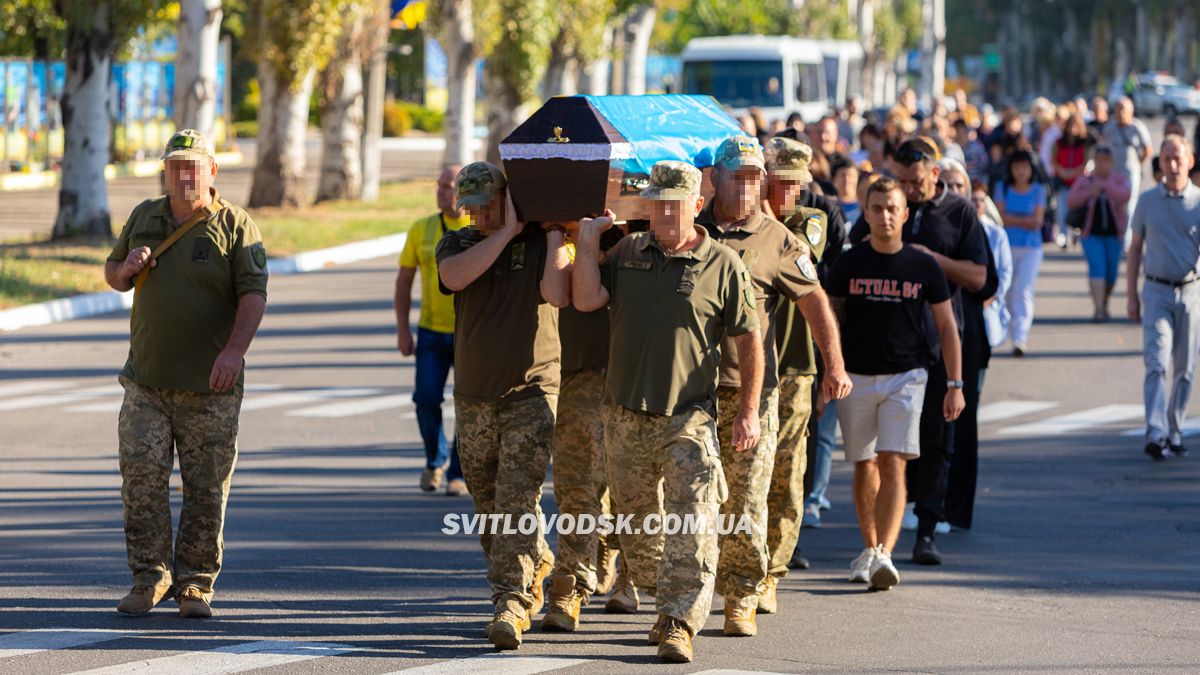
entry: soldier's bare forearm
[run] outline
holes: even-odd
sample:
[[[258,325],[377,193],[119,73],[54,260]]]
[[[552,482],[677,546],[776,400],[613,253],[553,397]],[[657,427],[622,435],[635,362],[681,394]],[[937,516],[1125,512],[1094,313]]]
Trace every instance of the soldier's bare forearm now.
[[[121,292],[125,292],[129,290],[133,287],[133,276],[127,273],[123,262],[111,261],[106,261],[104,271],[106,283],[115,290]]]
[[[765,370],[765,363],[761,332],[757,329],[734,338],[738,357],[740,380],[739,401],[740,411],[756,417],[758,413]]]
[[[585,312],[598,310],[608,303],[609,297],[601,282],[599,266],[599,233],[590,233],[585,228],[576,244],[576,258],[572,268],[572,281],[571,286],[572,300],[576,309]]]
[[[266,297],[256,293],[247,293],[240,298],[233,328],[229,339],[226,345],[226,349],[233,349],[244,355],[247,351],[261,323],[266,308]]]
[[[438,266],[438,271],[442,284],[448,289],[455,292],[462,291],[477,279],[491,267],[519,231],[510,236],[506,229],[486,237],[477,244],[440,262]]]
[[[556,308],[564,308],[571,304],[572,299],[571,288],[571,263],[564,233],[560,231],[549,231],[547,235],[548,252],[540,288],[544,300]]]
[[[821,355],[827,372],[839,372],[845,368],[840,343],[840,333],[830,305],[824,292],[819,289],[799,299],[797,305],[809,326]]]

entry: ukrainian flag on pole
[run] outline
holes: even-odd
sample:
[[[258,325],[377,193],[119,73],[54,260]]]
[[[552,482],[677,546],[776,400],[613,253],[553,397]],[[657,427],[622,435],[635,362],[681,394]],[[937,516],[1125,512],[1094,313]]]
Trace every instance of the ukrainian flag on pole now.
[[[428,0],[391,0],[391,13],[392,19],[390,24],[393,29],[407,29],[411,30],[417,27],[426,17],[428,6]]]

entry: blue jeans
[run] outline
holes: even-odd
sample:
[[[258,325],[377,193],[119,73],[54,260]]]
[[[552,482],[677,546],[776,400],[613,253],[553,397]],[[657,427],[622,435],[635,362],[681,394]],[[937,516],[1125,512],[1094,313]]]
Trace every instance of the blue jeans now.
[[[1120,260],[1122,252],[1122,242],[1116,235],[1085,236],[1081,241],[1083,252],[1087,262],[1089,279],[1103,279],[1107,285],[1114,285],[1117,280]]]
[[[836,402],[831,401],[827,405],[823,413],[817,420],[817,435],[810,494],[806,501],[806,505],[819,505],[827,490],[830,477],[834,448],[836,440],[837,418]]]
[[[424,442],[428,468],[437,468],[445,466],[448,460],[447,481],[463,477],[457,447],[457,436],[452,444],[448,443],[443,432],[442,404],[444,399],[444,389],[449,372],[453,365],[454,337],[452,333],[441,333],[419,327],[417,334],[415,388],[413,397],[419,429]]]

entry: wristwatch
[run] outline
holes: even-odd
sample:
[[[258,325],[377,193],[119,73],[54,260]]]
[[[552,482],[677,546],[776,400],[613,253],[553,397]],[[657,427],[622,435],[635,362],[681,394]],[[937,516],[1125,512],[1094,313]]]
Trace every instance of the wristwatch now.
[[[964,380],[947,380],[947,388],[960,389],[964,388]]]

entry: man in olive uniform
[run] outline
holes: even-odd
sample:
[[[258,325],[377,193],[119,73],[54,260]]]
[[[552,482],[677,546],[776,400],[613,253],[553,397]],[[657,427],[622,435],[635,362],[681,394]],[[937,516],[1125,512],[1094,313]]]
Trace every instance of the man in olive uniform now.
[[[673,533],[652,534],[643,530],[620,531],[621,550],[636,585],[654,589],[659,617],[649,636],[662,660],[687,663],[693,656],[691,640],[702,627],[710,609],[717,557],[717,513],[727,494],[716,430],[716,388],[723,338],[733,337],[746,386],[737,411],[731,443],[744,452],[756,446],[760,432],[758,406],[763,364],[762,345],[749,275],[735,251],[713,240],[693,219],[703,205],[700,171],[685,162],[664,161],[654,165],[643,197],[653,200],[649,231],[627,235],[599,262],[599,237],[613,223],[610,216],[582,222],[572,287],[575,307],[583,312],[610,306],[610,355],[606,378],[604,421],[608,477],[615,513],[630,514],[637,529],[661,513],[709,525]]]
[[[455,397],[461,465],[478,514],[509,514],[514,529],[522,516],[541,517],[539,498],[551,455],[560,378],[560,352],[557,309],[570,301],[569,257],[563,232],[520,223],[508,194],[506,180],[499,168],[483,161],[464,166],[456,178],[456,204],[469,212],[472,226],[445,232],[435,251],[441,290],[455,293]],[[530,534],[482,532],[481,537],[495,609],[494,619],[487,627],[487,638],[500,649],[516,649],[542,603],[542,585],[554,562],[540,527]]]
[[[237,453],[236,440],[244,379],[244,357],[266,310],[267,257],[258,227],[243,210],[221,198],[212,185],[218,170],[208,140],[196,130],[186,129],[173,134],[164,153],[166,197],[147,200],[134,208],[104,266],[106,282],[118,292],[137,288],[131,319],[129,356],[119,379],[125,391],[118,424],[119,454],[128,563],[134,578],[134,588],[118,603],[117,611],[137,615],[147,613],[173,591],[183,618],[210,618],[213,588],[222,563],[225,510]],[[173,548],[168,481],[178,452],[184,500]]]
[[[776,313],[776,345],[779,351],[779,381],[780,431],[768,499],[768,543],[770,576],[767,593],[760,598],[759,611],[766,614],[774,611],[773,592],[779,580],[785,577],[799,538],[804,500],[804,479],[807,468],[807,448],[817,366],[809,324],[793,304],[781,304]],[[765,152],[767,171],[766,201],[790,231],[808,246],[812,263],[819,263],[827,243],[827,215],[818,208],[800,205],[800,198],[812,181],[809,167],[813,152],[808,145],[788,138],[776,137],[769,140]]]
[[[808,248],[779,222],[762,214],[759,196],[765,171],[765,159],[755,139],[739,136],[726,139],[716,150],[713,175],[714,197],[697,219],[710,236],[735,250],[749,271],[764,344],[765,364],[759,411],[762,432],[758,444],[750,451],[736,452],[730,443],[738,399],[748,387],[758,388],[740,377],[736,351],[728,341],[722,345],[722,361],[717,391],[718,423],[724,471],[730,495],[721,511],[728,519],[749,518],[750,529],[733,529],[721,535],[717,580],[725,599],[725,634],[731,636],[756,635],[756,613],[762,596],[767,610],[774,611],[774,577],[768,574],[768,494],[774,465],[779,422],[774,314],[781,299],[795,304],[814,327],[824,352],[829,354],[831,376],[827,381],[831,398],[842,398],[849,390],[849,380],[843,369],[836,322],[817,279]]]

